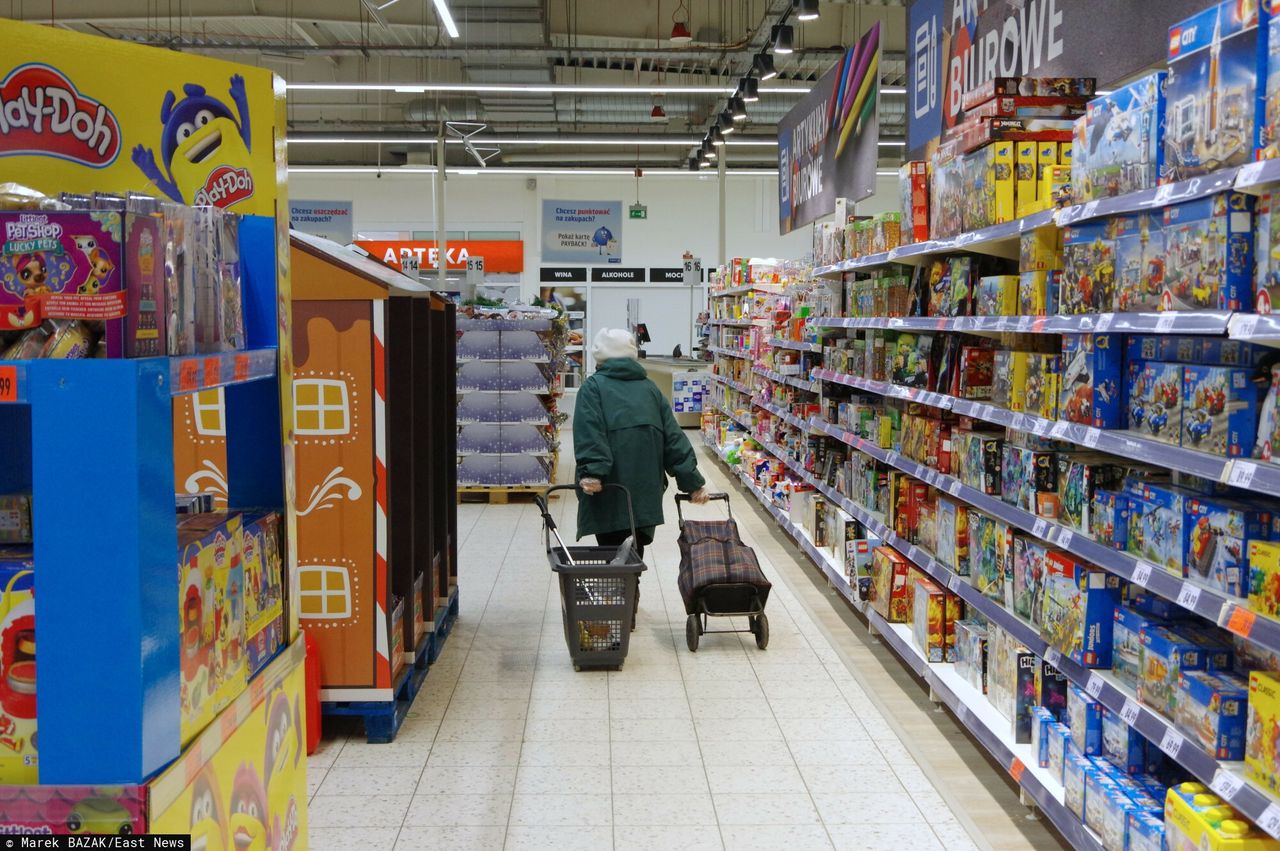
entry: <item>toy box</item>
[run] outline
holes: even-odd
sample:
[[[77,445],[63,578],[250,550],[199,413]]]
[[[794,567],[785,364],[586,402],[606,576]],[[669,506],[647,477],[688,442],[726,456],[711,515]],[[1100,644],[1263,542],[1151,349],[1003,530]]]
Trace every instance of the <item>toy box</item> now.
[[[1121,338],[1117,335],[1101,334],[1087,335],[1064,335],[1063,340],[1058,418],[1106,429],[1119,428],[1121,424],[1120,386],[1122,379],[1122,361]]]
[[[917,647],[924,653],[926,660],[933,663],[953,661],[955,636],[954,629],[954,604],[949,605],[947,592],[929,579],[917,575],[913,590],[913,603],[912,634]]]
[[[1145,769],[1146,740],[1115,712],[1103,707],[1101,711],[1102,746],[1102,756],[1126,774],[1139,774]]]
[[[995,404],[1006,408],[1010,406],[1012,393],[1012,363],[1014,352],[1001,349],[994,352],[993,357],[993,373],[992,380],[991,401]]]
[[[1121,312],[1151,312],[1161,310],[1165,281],[1165,257],[1163,227],[1163,213],[1148,213],[1144,212],[1114,218],[1113,229],[1117,271],[1117,284],[1114,309]]]
[[[975,511],[969,511],[969,523],[970,581],[981,593],[1007,607],[1011,607],[1012,587],[1012,534],[1008,526],[1001,521]]]
[[[1196,496],[1184,499],[1187,575],[1198,577],[1227,594],[1242,597],[1249,595],[1247,554],[1250,540],[1268,537],[1271,516],[1269,512],[1255,510],[1244,504],[1225,499]]]
[[[1062,238],[1060,229],[1052,226],[1039,228],[1022,233],[1019,238],[1019,273],[1060,269],[1062,262]]]
[[[1014,143],[1014,170],[1015,194],[1018,218],[1024,217],[1039,209],[1037,158],[1037,144],[1033,141],[1024,140]],[[987,103],[996,104],[1002,102],[998,99]]]
[[[1115,608],[1112,638],[1112,672],[1117,680],[1136,691],[1142,672],[1142,650],[1141,635],[1143,630],[1157,627],[1168,626],[1168,621],[1139,611],[1128,606],[1122,605]]]
[[[1244,758],[1247,708],[1249,693],[1248,682],[1232,674],[1224,672],[1216,674],[1200,671],[1184,671],[1181,675],[1176,721],[1182,729],[1190,733],[1208,755],[1220,760],[1240,760]]]
[[[119,212],[91,211],[0,210],[0,308],[0,316],[9,330],[34,327],[43,319],[89,320],[102,321],[107,357],[122,357],[125,352],[124,317],[127,311],[122,264],[122,218]]]
[[[1248,544],[1249,590],[1248,597],[1249,607],[1253,610],[1270,618],[1280,618],[1280,543],[1260,540],[1251,540]]]
[[[1083,822],[1085,814],[1085,785],[1086,773],[1090,764],[1086,758],[1077,753],[1069,753],[1064,757],[1063,768],[1064,804],[1068,810]]]
[[[1182,430],[1182,445],[1221,456],[1248,456],[1254,447],[1263,389],[1253,381],[1250,369],[1198,366],[1186,366],[1184,372]]]
[[[1121,788],[1109,788],[1102,793],[1099,833],[1104,851],[1130,851],[1128,843],[1128,822],[1130,815],[1139,812],[1140,806]]]
[[[886,621],[903,623],[908,622],[911,616],[908,581],[909,562],[895,550],[881,545],[873,551],[871,605]]]
[[[124,218],[124,270],[128,309],[126,324],[125,355],[129,357],[163,356],[169,353],[168,307],[166,303],[165,228],[158,203],[150,199],[130,198]]]
[[[1280,297],[1280,206],[1280,192],[1265,192],[1256,199],[1255,206],[1254,255],[1255,259],[1254,308],[1257,313],[1270,314],[1275,310],[1275,303]],[[1271,62],[1271,73],[1277,75],[1277,81],[1280,86],[1280,61]],[[1271,18],[1272,26],[1277,30],[1276,37],[1280,39],[1280,15]],[[1268,110],[1274,110],[1280,119],[1280,92],[1275,106],[1268,104]]]
[[[1109,794],[1114,794],[1119,791],[1114,777],[1105,770],[1099,759],[1094,759],[1085,771],[1084,812],[1084,824],[1100,836],[1104,831],[1103,821],[1107,808],[1106,800]],[[1109,763],[1104,764],[1109,768]]]
[[[1027,387],[1030,358],[1038,356],[1032,353],[1020,351],[1014,351],[1009,354],[1008,369],[1008,397],[1007,406],[1011,411],[1022,412],[1027,410]]]
[[[17,493],[15,494],[0,495],[0,544],[30,544],[32,540],[31,493]]]
[[[893,355],[890,365],[891,382],[907,387],[928,390],[931,376],[931,355],[933,336],[928,334],[899,334],[892,346]]]
[[[1171,628],[1153,626],[1141,630],[1141,676],[1138,683],[1137,694],[1142,702],[1169,718],[1176,718],[1179,704],[1181,676],[1184,671],[1204,670],[1204,656],[1200,647]]]
[[[970,432],[957,432],[953,434],[953,459],[956,463],[956,474],[965,484],[987,494],[999,495],[1001,486],[1001,468],[1004,439],[988,433]]]
[[[1032,733],[1031,750],[1039,767],[1047,768],[1049,764],[1049,744],[1051,733],[1051,727],[1054,722],[1054,718],[1051,712],[1040,706],[1036,706],[1032,711]]]
[[[1001,497],[1006,502],[1028,512],[1036,512],[1039,503],[1038,498],[1041,494],[1057,494],[1057,461],[1054,453],[1030,450],[1006,442],[1004,446],[1001,471]]]
[[[1067,691],[1071,684],[1066,675],[1042,658],[1036,670],[1036,698],[1040,707],[1048,711],[1054,720],[1064,722],[1068,720],[1067,703]]]
[[[1171,788],[1165,802],[1165,851],[1273,851],[1278,844],[1248,821],[1245,817],[1199,782],[1185,782]]]
[[[1074,77],[997,77],[989,79],[963,95],[963,109],[967,111],[998,97],[1061,97],[1066,98],[1089,97],[1094,94],[1096,81],[1092,78]]]
[[[939,392],[950,393],[960,398],[975,400],[986,400],[992,398],[994,375],[994,350],[984,346],[966,346],[961,347],[955,387],[938,387]]]
[[[1143,811],[1133,811],[1128,814],[1127,851],[1166,851],[1164,824],[1163,819]]]
[[[1060,359],[1058,355],[1030,353],[1027,357],[1024,412],[1050,419],[1057,419],[1060,382]]]
[[[1025,271],[1019,274],[1018,304],[1017,315],[1045,316],[1057,313],[1058,282],[1060,273],[1058,270],[1041,270],[1037,271]]]
[[[956,673],[977,690],[985,694],[988,690],[988,629],[985,623],[977,620],[957,620],[954,625],[955,643],[955,657]]]
[[[0,745],[0,783],[29,785],[38,783],[37,722],[37,698],[35,637],[34,569],[29,549],[7,548],[0,551],[0,579],[4,592],[0,599]]]
[[[938,561],[962,576],[969,576],[968,525],[968,506],[940,496],[936,508],[936,515],[938,546],[936,553]]]
[[[1087,565],[1069,554],[1051,551],[1046,561],[1047,573],[1041,629],[1041,636],[1064,655],[1085,666],[1107,668],[1111,667],[1112,635],[1115,609],[1119,602],[1119,578],[1106,571]]]
[[[1032,713],[1036,705],[1035,680],[1038,658],[1034,653],[1000,629],[992,629],[991,634],[989,664],[988,696],[992,704],[1002,715],[1010,720],[1015,741],[1021,745],[1031,742],[1031,729]]]
[[[1039,626],[1043,610],[1043,599],[1047,570],[1046,561],[1048,553],[1047,548],[1035,539],[1022,535],[1015,535],[1013,541],[1014,562],[1013,573],[1012,609],[1014,613]]]
[[[1101,754],[1102,739],[1101,716],[1102,706],[1082,689],[1073,685],[1068,689],[1067,704],[1068,724],[1071,734],[1071,741],[1076,754],[1086,756]]]
[[[1128,549],[1128,537],[1131,520],[1130,516],[1129,497],[1121,491],[1099,489],[1095,491],[1090,510],[1088,532],[1095,540],[1122,551]]]
[[[1091,529],[1094,496],[1098,490],[1122,485],[1124,470],[1105,456],[1084,453],[1062,452],[1057,454],[1057,481],[1060,504],[1059,522],[1074,529],[1087,532]]]
[[[1266,81],[1266,29],[1259,27],[1258,4],[1226,0],[1170,27],[1166,95],[1166,124],[1164,136],[1164,178],[1171,181],[1183,180],[1223,168],[1242,165],[1253,158],[1264,116],[1256,91],[1260,80]]]
[[[284,610],[283,563],[279,515],[274,513],[244,516],[243,545],[245,623],[248,675],[251,679],[275,654],[286,641]]]
[[[1008,316],[1017,314],[1019,275],[996,275],[981,277],[978,282],[975,309],[976,316]]]
[[[181,739],[186,743],[243,689],[247,681],[245,648],[243,538],[242,517],[238,514],[213,513],[182,515],[178,527],[180,590],[179,611],[182,628]]]
[[[1181,441],[1183,408],[1182,399],[1184,380],[1184,368],[1181,363],[1150,362],[1131,364],[1128,392],[1128,418],[1129,428],[1139,432],[1146,437],[1177,445]]]
[[[1072,186],[1074,199],[1077,204],[1155,187],[1161,174],[1163,151],[1161,135],[1164,129],[1165,101],[1164,97],[1165,73],[1157,72],[1089,102],[1084,116],[1076,120],[1072,162]]]
[[[1115,309],[1116,267],[1115,246],[1111,220],[1083,222],[1063,229],[1063,269],[1057,310],[1058,314],[1077,314],[1105,312]]]
[[[1253,302],[1253,196],[1235,192],[1227,192],[1205,198],[1165,207],[1163,233],[1166,257],[1165,285],[1162,296],[1162,310],[1246,310]]]
[[[1062,782],[1064,761],[1066,756],[1073,748],[1070,729],[1065,723],[1055,722],[1050,725],[1048,732],[1048,768],[1051,775],[1057,782]]]
[[[901,194],[902,234],[904,243],[928,241],[929,237],[929,205],[928,164],[922,161],[910,161],[902,165],[899,170],[899,185]]]
[[[1280,792],[1280,674],[1266,671],[1252,671],[1249,676],[1248,723],[1247,727],[1245,761],[1249,776],[1263,787],[1275,792]]]

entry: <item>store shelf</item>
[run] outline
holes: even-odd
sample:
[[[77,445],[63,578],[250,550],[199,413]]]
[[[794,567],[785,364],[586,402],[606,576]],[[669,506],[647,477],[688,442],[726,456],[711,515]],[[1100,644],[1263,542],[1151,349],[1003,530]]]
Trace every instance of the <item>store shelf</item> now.
[[[1081,424],[1018,413],[990,404],[818,369],[814,375],[818,379],[853,387],[873,393],[952,411],[965,416],[1106,452],[1217,481],[1228,482],[1234,462],[1226,458],[1149,439],[1129,431],[1100,429]],[[1280,494],[1280,467],[1275,467],[1275,484],[1271,485],[1271,464],[1255,464],[1257,471],[1249,474],[1249,486],[1260,490],[1270,485]]]
[[[712,373],[710,380],[723,384],[749,396],[754,395],[754,389],[747,385],[733,380],[717,374]]]
[[[747,352],[743,350],[732,349],[721,347],[711,346],[706,349],[715,354],[739,359],[750,360],[752,356]]]
[[[780,407],[760,400],[754,400],[752,404],[768,412],[775,417],[800,430],[807,433],[810,427],[809,421],[791,414]]]
[[[1275,184],[1280,183],[1280,160],[1274,159],[1268,159],[1247,164],[1239,168],[1234,185],[1237,190],[1254,194],[1259,194],[1272,188]]]
[[[816,317],[810,320],[815,327],[857,329],[863,328],[920,331],[987,333],[1033,333],[1056,334],[1071,333],[1222,334],[1227,332],[1229,322],[1242,316],[1252,316],[1256,314],[1233,314],[1229,311],[1190,311],[1155,313],[1115,313],[1039,316],[886,317]],[[1280,345],[1280,321],[1277,321],[1275,335]]]
[[[783,383],[796,388],[810,392],[818,392],[820,386],[818,382],[804,379],[797,376],[784,375],[775,371],[755,365],[753,372],[775,382]]]
[[[755,320],[749,319],[711,319],[708,324],[715,326],[734,327],[747,327],[762,326],[766,324],[766,320],[759,319]]]
[[[767,344],[775,348],[780,348],[792,350],[820,353],[823,347],[821,343],[814,342],[794,341],[775,337],[767,340]]]
[[[892,263],[919,263],[936,254],[966,251],[1010,258],[1018,257],[1020,235],[1054,223],[1054,210],[1044,210],[1023,218],[948,238],[908,244],[885,252],[847,260],[835,264],[814,268],[813,275],[820,277],[838,277],[847,272],[873,268]]]
[[[749,437],[755,438],[753,433],[754,425],[750,420],[740,415],[728,407],[723,405],[717,405],[715,409],[744,429]]]
[[[772,284],[755,284],[753,285],[746,285],[718,290],[711,291],[708,295],[712,298],[720,298],[746,294],[753,292],[763,292],[777,294],[781,293],[782,289],[782,285]]]
[[[1069,206],[1057,211],[1056,223],[1063,227],[1094,218],[1147,211],[1202,198],[1234,188],[1240,168],[1234,167],[1214,172],[1210,174],[1174,183],[1166,184],[1140,191]]]
[[[1280,346],[1280,314],[1236,313],[1231,317],[1227,331],[1231,338],[1272,346]]]

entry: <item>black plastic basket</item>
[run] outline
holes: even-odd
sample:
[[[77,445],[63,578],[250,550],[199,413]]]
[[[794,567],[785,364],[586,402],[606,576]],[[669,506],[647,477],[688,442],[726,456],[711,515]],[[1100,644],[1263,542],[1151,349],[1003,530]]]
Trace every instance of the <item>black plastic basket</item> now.
[[[632,529],[631,537],[620,546],[565,545],[547,508],[547,497],[557,490],[577,490],[572,484],[550,487],[537,500],[544,522],[544,536],[550,565],[560,578],[565,638],[575,670],[604,667],[621,668],[626,657],[638,598],[638,578],[647,567],[635,551],[636,532],[630,494],[619,484],[606,484],[605,487],[621,489],[626,496]]]

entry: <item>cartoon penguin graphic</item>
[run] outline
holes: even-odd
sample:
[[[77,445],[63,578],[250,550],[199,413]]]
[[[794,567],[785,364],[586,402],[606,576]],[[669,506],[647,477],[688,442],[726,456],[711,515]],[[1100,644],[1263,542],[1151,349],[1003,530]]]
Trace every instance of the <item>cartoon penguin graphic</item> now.
[[[267,807],[266,791],[257,771],[251,763],[245,762],[236,770],[229,806],[229,829],[230,839],[236,851],[268,851]]]
[[[267,798],[272,820],[270,832],[274,851],[292,851],[298,837],[299,817],[293,786],[297,771],[302,764],[303,751],[300,701],[295,698],[292,708],[286,693],[279,691],[267,702],[267,737],[264,757]]]
[[[211,767],[207,767],[194,781],[192,796],[190,820],[191,847],[200,851],[228,851],[226,826],[218,792],[218,780]]]
[[[77,250],[82,254],[88,270],[87,276],[77,289],[78,294],[97,294],[111,273],[115,269],[115,265],[104,251],[100,249],[95,238],[91,236],[78,236],[74,238]]]
[[[161,144],[162,167],[157,164],[154,151],[140,144],[133,149],[132,160],[144,175],[162,192],[174,201],[185,204],[204,203],[226,206],[240,199],[236,197],[222,204],[199,197],[208,193],[211,177],[225,170],[250,174],[251,131],[245,79],[238,74],[231,77],[229,93],[237,114],[222,101],[208,94],[203,86],[189,83],[183,85],[184,98],[179,101],[173,91],[167,92],[161,106],[160,120],[164,126]]]

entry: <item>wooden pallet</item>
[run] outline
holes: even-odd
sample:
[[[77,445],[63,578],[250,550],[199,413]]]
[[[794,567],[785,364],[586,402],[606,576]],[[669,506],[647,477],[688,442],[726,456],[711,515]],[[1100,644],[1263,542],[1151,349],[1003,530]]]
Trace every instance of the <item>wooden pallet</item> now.
[[[507,504],[512,501],[524,499],[530,502],[535,495],[540,495],[546,490],[545,486],[461,486],[457,489],[459,502],[475,502],[493,504]],[[553,499],[558,495],[552,494]]]

